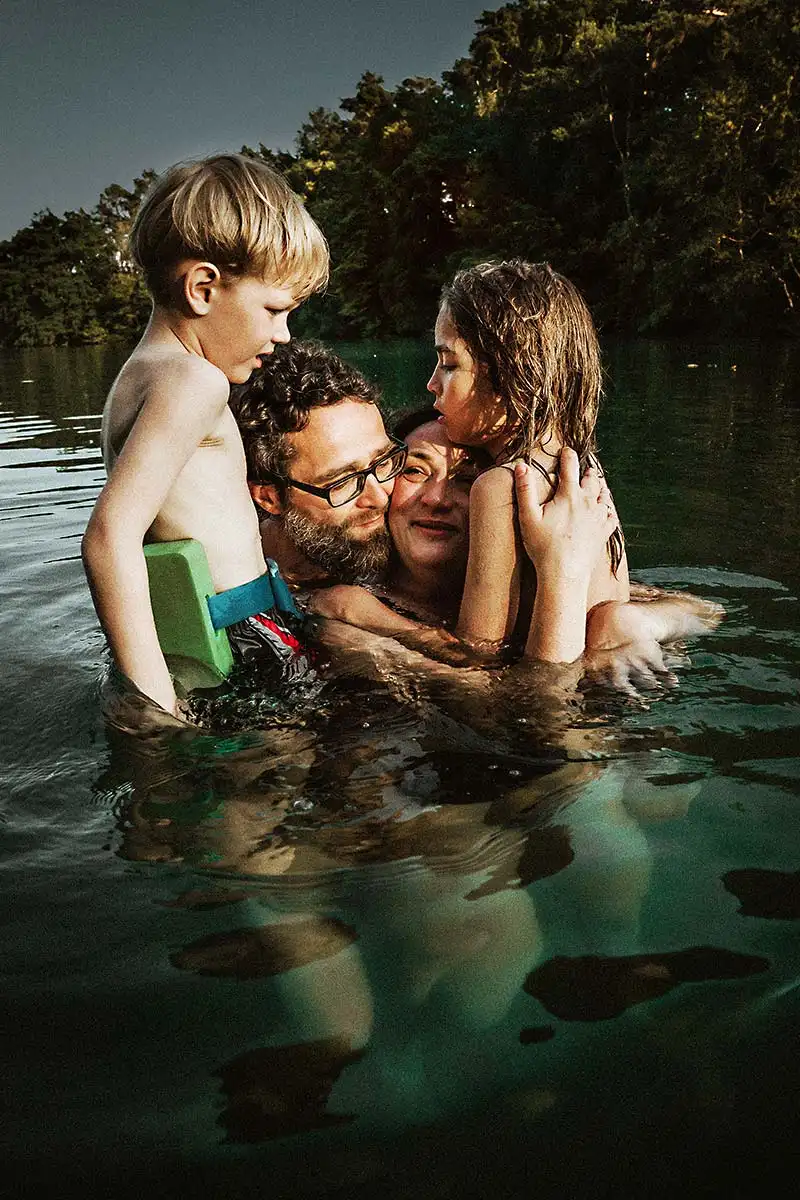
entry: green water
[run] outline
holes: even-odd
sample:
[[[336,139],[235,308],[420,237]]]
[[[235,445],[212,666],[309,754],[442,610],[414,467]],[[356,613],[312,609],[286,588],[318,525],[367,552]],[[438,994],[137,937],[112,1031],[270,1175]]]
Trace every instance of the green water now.
[[[574,707],[567,760],[556,754],[535,695],[497,701],[495,737],[425,692],[352,684],[252,737],[130,737],[104,728],[99,692],[107,663],[79,562],[79,538],[101,483],[98,413],[125,348],[33,351],[0,361],[0,583],[5,682],[0,842],[6,1023],[4,1177],[19,1195],[281,1197],[756,1195],[777,1184],[797,1139],[800,824],[798,466],[800,360],[783,344],[607,344],[608,392],[599,444],[626,531],[632,575],[667,586],[687,586],[726,605],[721,629],[687,647],[678,688],[641,709],[600,690]],[[340,349],[383,385],[392,408],[421,401],[431,359],[426,346],[363,344]]]

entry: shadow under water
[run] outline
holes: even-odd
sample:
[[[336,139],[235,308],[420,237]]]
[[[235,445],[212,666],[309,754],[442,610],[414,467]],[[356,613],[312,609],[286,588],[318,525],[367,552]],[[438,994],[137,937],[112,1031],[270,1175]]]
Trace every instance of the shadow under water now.
[[[542,1195],[672,1194],[674,1179],[710,1194],[770,1169],[771,1101],[757,1078],[764,1054],[785,1088],[797,1076],[772,1040],[788,1028],[799,964],[784,925],[774,938],[745,926],[735,903],[763,866],[728,867],[737,852],[753,855],[752,837],[731,794],[750,739],[769,762],[756,715],[781,703],[797,668],[797,638],[780,638],[784,660],[757,669],[754,642],[780,633],[764,611],[754,633],[753,609],[775,599],[770,589],[717,575],[693,583],[726,601],[730,617],[721,630],[688,650],[678,687],[638,707],[598,687],[575,695],[565,720],[541,725],[519,691],[490,715],[506,732],[490,742],[486,713],[472,724],[434,704],[422,686],[411,696],[347,681],[323,691],[313,707],[279,712],[265,729],[219,734],[155,720],[143,734],[140,702],[117,694],[106,769],[96,784],[97,799],[114,813],[116,850],[160,914],[146,941],[171,1042],[161,1050],[155,1090],[169,1110],[168,1125],[137,1112],[135,1161],[146,1145],[162,1146],[167,1128],[212,1195],[236,1194],[266,1168],[278,1195],[440,1195],[453,1186],[476,1198],[500,1180],[511,1195],[531,1176]],[[622,1130],[629,1148],[621,1159],[609,1155]],[[653,1165],[667,1156],[670,1170],[653,1181]],[[735,733],[740,757],[733,761],[724,746]],[[127,1035],[140,1048],[148,1031],[134,1027]],[[781,721],[770,711],[771,736],[781,739]]]
[[[79,538],[102,480],[98,440],[101,399],[125,350],[7,355],[2,367],[0,537],[6,682],[0,824],[7,1109],[1,1129],[7,1190],[25,1197],[243,1196],[428,1198],[753,1196],[779,1187],[797,1141],[800,822],[800,702],[797,357],[750,345],[609,347],[613,388],[599,435],[637,578],[660,586],[689,588],[724,605],[727,618],[716,632],[688,644],[676,667],[678,685],[637,703],[598,684],[564,687],[545,673],[483,681],[455,697],[442,678],[328,679],[311,701],[293,706],[231,697],[224,720],[198,730],[163,720],[111,686],[103,722],[96,684],[104,653],[79,561]],[[405,358],[360,348],[390,382],[403,378],[393,404],[409,402]]]

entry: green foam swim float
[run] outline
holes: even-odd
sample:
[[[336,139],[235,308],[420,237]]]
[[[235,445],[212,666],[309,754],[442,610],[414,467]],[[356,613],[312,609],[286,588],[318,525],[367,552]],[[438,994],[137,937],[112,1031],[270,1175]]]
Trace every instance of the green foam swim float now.
[[[229,640],[224,628],[215,630],[208,605],[209,598],[215,595],[205,551],[201,543],[188,539],[171,542],[145,544],[144,551],[148,574],[151,603],[160,645],[169,666],[178,683],[188,691],[200,687],[213,687],[228,678],[234,662]]]

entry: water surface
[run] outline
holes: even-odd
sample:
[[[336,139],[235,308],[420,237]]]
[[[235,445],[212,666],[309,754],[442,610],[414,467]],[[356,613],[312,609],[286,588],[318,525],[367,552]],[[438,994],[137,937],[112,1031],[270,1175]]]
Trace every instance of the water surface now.
[[[98,433],[103,396],[125,354],[125,347],[7,353],[0,364],[0,586],[5,675],[2,812],[3,962],[10,1037],[6,1060],[5,1174],[23,1195],[170,1195],[397,1196],[752,1194],[777,1181],[796,1143],[800,882],[798,658],[800,367],[796,350],[784,345],[638,342],[607,345],[608,392],[600,444],[626,531],[633,575],[664,586],[687,586],[726,605],[720,630],[687,646],[678,688],[642,709],[595,689],[554,729],[534,677],[515,695],[492,694],[496,734],[486,733],[486,704],[455,713],[424,688],[353,682],[246,734],[128,737],[103,725],[99,692],[107,662],[79,562],[79,539],[102,481]],[[359,345],[340,349],[381,382],[393,407],[421,399],[430,357],[421,345]]]

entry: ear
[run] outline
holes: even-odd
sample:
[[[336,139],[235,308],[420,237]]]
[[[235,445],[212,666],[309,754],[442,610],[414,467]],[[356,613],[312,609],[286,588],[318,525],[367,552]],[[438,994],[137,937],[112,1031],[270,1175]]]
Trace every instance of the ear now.
[[[219,270],[214,264],[207,262],[191,262],[183,276],[183,297],[190,310],[196,315],[200,316],[204,315],[209,311],[215,294],[222,286],[221,274]]]
[[[249,482],[248,485],[253,502],[266,512],[274,516],[282,515],[284,511],[284,506],[280,498],[278,487],[275,483],[255,483]]]

